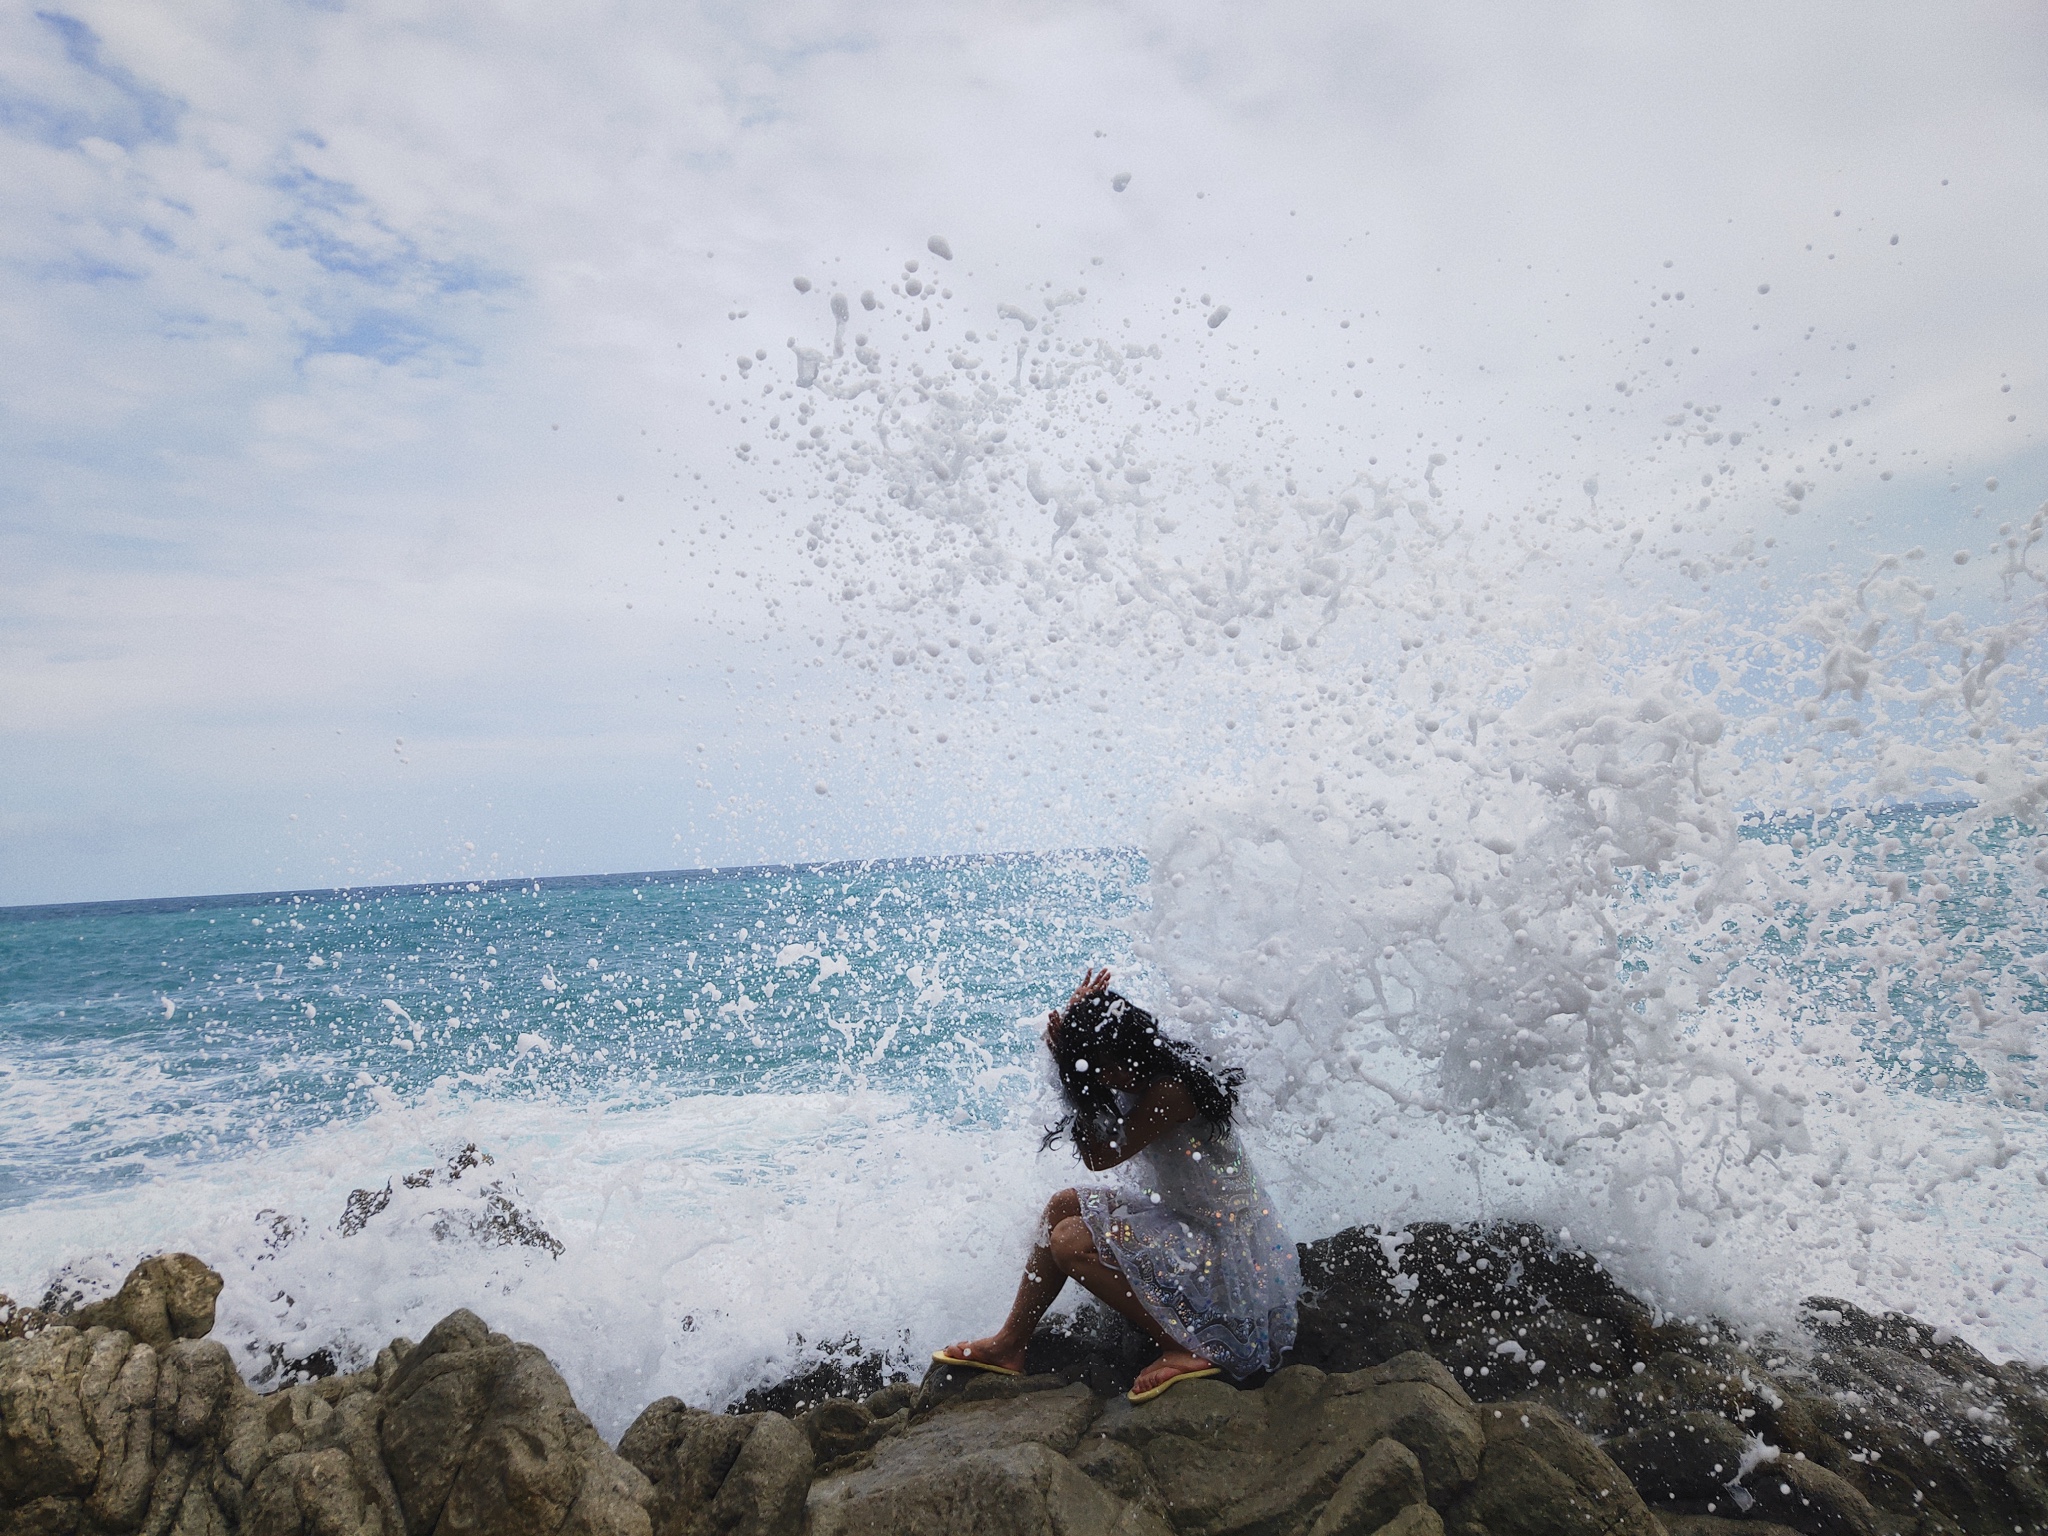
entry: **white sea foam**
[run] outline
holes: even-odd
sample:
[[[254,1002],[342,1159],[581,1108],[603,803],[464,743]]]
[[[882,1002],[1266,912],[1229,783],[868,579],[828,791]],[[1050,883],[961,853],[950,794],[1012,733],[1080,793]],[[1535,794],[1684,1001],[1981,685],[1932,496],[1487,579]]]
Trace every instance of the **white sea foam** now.
[[[806,531],[846,616],[841,648],[870,671],[859,698],[882,718],[944,707],[1031,764],[1041,720],[1070,780],[1131,791],[1150,808],[1151,909],[1131,924],[1151,982],[1187,1030],[1251,1068],[1254,1106],[1304,1207],[1333,1222],[1471,1213],[1534,1215],[1568,1229],[1665,1304],[1782,1323],[1800,1294],[1826,1288],[1870,1306],[1905,1306],[2001,1351],[2048,1354],[2042,1054],[2044,724],[2039,684],[2044,578],[2031,565],[2048,513],[1999,529],[1999,581],[1938,589],[1921,550],[1877,551],[1776,592],[1767,522],[1808,507],[1810,429],[1777,403],[1698,404],[1639,371],[1614,387],[1664,429],[1644,458],[1513,506],[1447,488],[1447,453],[1416,453],[1396,472],[1321,416],[1260,401],[1271,376],[1207,338],[1228,308],[1178,295],[1169,316],[1045,287],[960,300],[932,340],[799,380],[789,411],[815,447],[786,476],[826,500]],[[929,367],[983,313],[1030,322],[1011,355]],[[993,799],[1017,792],[1000,758],[980,771]],[[1907,825],[1885,806],[1944,803]]]
[[[1035,1121],[995,1130],[951,1124],[882,1094],[698,1097],[655,1112],[568,1111],[558,1104],[461,1102],[435,1095],[311,1133],[272,1153],[250,1153],[137,1188],[10,1211],[8,1271],[39,1276],[57,1270],[104,1288],[136,1254],[172,1246],[202,1252],[226,1277],[217,1329],[253,1378],[265,1370],[273,1343],[299,1358],[325,1348],[344,1364],[363,1364],[392,1334],[417,1334],[454,1307],[470,1306],[499,1329],[547,1348],[599,1425],[614,1438],[644,1403],[668,1392],[715,1405],[800,1366],[810,1346],[849,1336],[908,1361],[1006,1309],[1037,1207],[1071,1175],[1061,1157],[1038,1157]],[[414,1189],[394,1178],[390,1202],[350,1234],[339,1221],[366,1168],[433,1167],[470,1141],[494,1149],[492,1165]],[[503,1242],[484,1229],[491,1192],[505,1196],[563,1251]]]

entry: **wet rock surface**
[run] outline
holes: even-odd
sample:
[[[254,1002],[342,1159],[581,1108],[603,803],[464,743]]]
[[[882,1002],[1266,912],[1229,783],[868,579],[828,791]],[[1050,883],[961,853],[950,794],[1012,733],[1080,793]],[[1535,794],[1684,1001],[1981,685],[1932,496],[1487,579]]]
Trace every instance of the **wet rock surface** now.
[[[496,1160],[470,1142],[436,1166],[428,1166],[401,1177],[399,1183],[408,1191],[459,1190],[475,1196],[475,1201],[433,1211],[430,1230],[443,1242],[461,1236],[484,1246],[520,1246],[538,1249],[558,1258],[564,1250],[562,1242],[552,1235],[519,1203],[515,1192],[502,1180],[484,1173]],[[335,1228],[345,1237],[360,1234],[390,1207],[395,1195],[389,1180],[380,1189],[353,1189]]]
[[[1401,1349],[1424,1349],[1442,1360],[1479,1404],[1538,1403],[1595,1440],[1667,1526],[1706,1536],[1705,1520],[1741,1519],[1751,1530],[1769,1522],[1818,1536],[1855,1532],[2048,1532],[2048,1371],[2018,1363],[1994,1365],[1962,1341],[1898,1313],[1877,1317],[1835,1299],[1810,1298],[1797,1336],[1743,1335],[1718,1320],[1665,1318],[1615,1283],[1588,1254],[1562,1248],[1537,1227],[1420,1225],[1396,1233],[1350,1230],[1302,1248],[1306,1297],[1296,1358],[1340,1370]]]
[[[76,1296],[53,1290],[40,1308],[17,1307],[8,1297],[0,1296],[0,1340],[16,1338],[56,1323],[83,1330],[101,1326],[120,1330],[158,1349],[180,1339],[204,1338],[212,1329],[222,1279],[197,1258],[183,1253],[147,1257],[130,1272],[115,1295],[86,1305]]]
[[[664,1398],[646,1408],[620,1441],[620,1455],[650,1480],[652,1536],[767,1536],[800,1530],[815,1463],[811,1442],[786,1418],[775,1413],[723,1414],[690,1409],[677,1398]]]
[[[0,1533],[175,1536],[458,1536],[471,1532],[519,1536],[648,1536],[651,1489],[646,1479],[603,1443],[541,1351],[491,1332],[474,1314],[458,1310],[417,1346],[395,1339],[370,1368],[259,1396],[243,1381],[223,1344],[176,1335],[157,1345],[124,1328],[52,1318],[0,1346]],[[111,1301],[75,1314],[189,1328],[210,1320],[219,1280],[188,1255],[144,1262]]]
[[[1719,1322],[1662,1317],[1537,1229],[1422,1227],[1398,1233],[1348,1232],[1303,1248],[1306,1302],[1294,1361],[1259,1382],[1191,1381],[1142,1406],[1121,1395],[1150,1352],[1135,1332],[1092,1308],[1040,1332],[1020,1379],[934,1365],[920,1380],[849,1339],[807,1372],[715,1413],[668,1398],[650,1405],[611,1451],[544,1355],[458,1310],[415,1345],[394,1339],[370,1368],[256,1394],[207,1331],[219,1280],[189,1255],[149,1259],[105,1301],[12,1313],[15,1335],[0,1343],[0,1535],[523,1536],[919,1536],[923,1532],[1034,1536],[1752,1536],[1928,1536],[2048,1531],[2048,1376],[2032,1366],[1990,1363],[1961,1341],[1908,1319],[1814,1297],[1797,1337],[1742,1336]]]

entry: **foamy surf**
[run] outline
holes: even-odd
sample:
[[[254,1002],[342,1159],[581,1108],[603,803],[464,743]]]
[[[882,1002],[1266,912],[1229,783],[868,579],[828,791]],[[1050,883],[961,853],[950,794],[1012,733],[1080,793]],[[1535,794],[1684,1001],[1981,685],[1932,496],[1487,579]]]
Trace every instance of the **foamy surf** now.
[[[1556,461],[1512,472],[1459,421],[1399,442],[1372,438],[1362,398],[1374,327],[1336,302],[1291,323],[1304,347],[1265,358],[1213,295],[976,276],[966,257],[938,298],[902,275],[856,324],[851,353],[790,339],[794,365],[751,379],[734,426],[789,446],[781,469],[747,458],[751,481],[803,501],[802,534],[839,612],[857,725],[873,756],[952,730],[951,775],[1023,810],[1035,792],[1014,767],[1053,752],[1068,790],[1095,815],[1124,795],[1144,807],[1150,902],[1126,923],[1164,1010],[1200,1041],[1250,1068],[1252,1100],[1305,1208],[1365,1222],[1441,1214],[1530,1216],[1567,1231],[1664,1304],[1784,1323],[1799,1296],[1823,1284],[1874,1309],[1900,1305],[2006,1352],[2042,1354],[2042,1274],[2044,899],[2041,545],[2048,508],[1968,529],[1976,549],[1870,548],[1788,563],[1778,533],[1852,495],[1835,477],[1891,478],[1888,445],[1856,438],[1877,363],[1743,386],[1628,353],[1601,384],[1604,468],[1582,476],[1559,435]]]

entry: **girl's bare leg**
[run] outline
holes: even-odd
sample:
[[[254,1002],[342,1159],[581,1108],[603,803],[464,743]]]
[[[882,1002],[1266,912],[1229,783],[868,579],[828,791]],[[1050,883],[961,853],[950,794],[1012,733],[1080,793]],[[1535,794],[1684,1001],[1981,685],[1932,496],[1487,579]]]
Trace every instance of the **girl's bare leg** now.
[[[1209,1368],[1212,1362],[1181,1347],[1139,1301],[1122,1272],[1101,1255],[1085,1222],[1076,1215],[1072,1220],[1059,1223],[1053,1230],[1051,1248],[1064,1271],[1148,1336],[1161,1348],[1160,1356],[1139,1375],[1132,1389],[1142,1393],[1174,1376]]]
[[[1021,1371],[1025,1368],[1026,1346],[1036,1326],[1070,1276],[1161,1346],[1161,1356],[1138,1377],[1135,1390],[1144,1391],[1172,1376],[1209,1367],[1211,1362],[1178,1346],[1139,1301],[1119,1269],[1102,1257],[1080,1212],[1078,1195],[1071,1188],[1056,1194],[1046,1207],[1038,1241],[1028,1260],[1009,1316],[996,1335],[952,1345],[949,1354]]]
[[[1039,1229],[1039,1238],[1029,1256],[1009,1315],[998,1334],[949,1346],[948,1354],[1020,1371],[1024,1370],[1026,1346],[1037,1324],[1066,1283],[1067,1275],[1054,1252],[1050,1238],[1064,1222],[1079,1223],[1079,1198],[1072,1188],[1057,1193],[1046,1207]]]
[[[1170,1338],[1137,1298],[1121,1271],[1099,1253],[1087,1223],[1079,1217],[1077,1200],[1075,1214],[1054,1224],[1049,1248],[1064,1274],[1074,1279],[1162,1347],[1171,1347]]]

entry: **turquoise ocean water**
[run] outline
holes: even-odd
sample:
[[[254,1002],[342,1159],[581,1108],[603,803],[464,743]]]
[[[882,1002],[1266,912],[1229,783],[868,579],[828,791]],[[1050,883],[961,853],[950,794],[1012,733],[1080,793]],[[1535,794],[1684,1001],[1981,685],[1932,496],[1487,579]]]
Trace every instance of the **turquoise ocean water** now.
[[[1103,853],[649,874],[6,909],[0,918],[0,1208],[146,1183],[164,1173],[279,1145],[325,1124],[363,1118],[390,1094],[413,1098],[436,1087],[466,1098],[641,1110],[700,1095],[795,1094],[874,1084],[912,1095],[921,1105],[985,1117],[996,1108],[973,1084],[991,1066],[1022,1062],[1037,1042],[1015,1022],[1041,1009],[1061,978],[1128,950],[1112,924],[1139,900],[1144,864],[1134,855]]]

